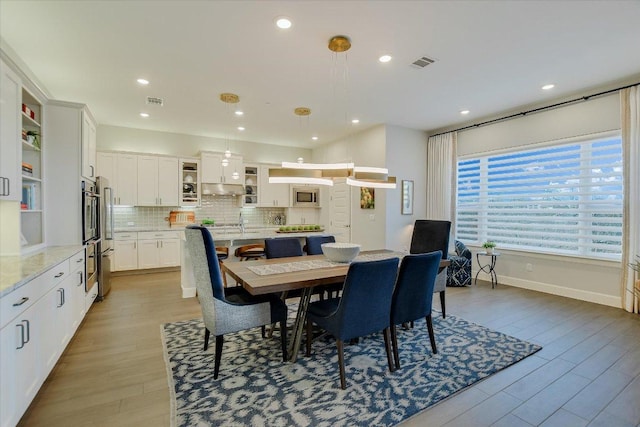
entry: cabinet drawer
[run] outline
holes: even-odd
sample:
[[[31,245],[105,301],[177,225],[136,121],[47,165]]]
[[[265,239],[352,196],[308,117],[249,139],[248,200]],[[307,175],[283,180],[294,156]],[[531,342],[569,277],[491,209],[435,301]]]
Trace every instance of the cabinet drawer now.
[[[117,240],[137,240],[138,236],[138,232],[117,232],[115,233],[114,234],[114,239]]]
[[[154,232],[138,232],[138,238],[142,240],[143,239],[179,239],[180,237],[179,231],[158,231]]]
[[[67,259],[52,268],[41,275],[44,281],[42,284],[45,288],[45,292],[51,289],[55,286],[60,283],[68,277],[70,272],[69,263],[69,259]]]
[[[0,300],[0,329],[35,303],[41,297],[46,293],[47,289],[45,280],[42,276],[38,276],[18,289],[4,296]]]
[[[69,263],[70,274],[84,268],[85,264],[85,252],[84,250],[79,252],[70,258]]]

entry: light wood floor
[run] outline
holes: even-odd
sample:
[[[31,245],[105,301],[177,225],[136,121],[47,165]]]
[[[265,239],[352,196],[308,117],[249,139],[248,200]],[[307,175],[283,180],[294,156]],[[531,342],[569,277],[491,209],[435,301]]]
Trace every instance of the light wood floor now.
[[[505,286],[493,289],[485,283],[471,288],[447,288],[448,313],[545,346],[540,352],[456,395],[407,421],[406,426],[586,426],[640,426],[640,316],[626,313],[622,310]],[[20,423],[25,426],[169,426],[169,393],[160,337],[160,323],[201,317],[196,299],[182,299],[178,272],[115,277],[111,292],[105,301],[94,304],[77,333]],[[440,307],[434,298],[435,309]]]

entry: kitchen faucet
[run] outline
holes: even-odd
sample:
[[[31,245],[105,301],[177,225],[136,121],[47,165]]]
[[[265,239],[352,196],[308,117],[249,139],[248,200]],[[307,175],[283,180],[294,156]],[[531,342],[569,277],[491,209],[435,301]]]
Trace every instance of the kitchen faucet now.
[[[245,228],[244,223],[242,216],[242,212],[240,212],[239,217],[239,227],[241,232],[243,233],[245,232]]]

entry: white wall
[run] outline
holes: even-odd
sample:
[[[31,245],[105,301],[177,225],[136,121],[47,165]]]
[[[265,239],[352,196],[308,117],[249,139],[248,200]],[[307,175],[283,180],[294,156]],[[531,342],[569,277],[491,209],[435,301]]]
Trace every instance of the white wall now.
[[[389,175],[397,177],[397,188],[393,190],[386,190],[386,248],[402,251],[408,251],[410,244],[413,225],[416,219],[424,219],[426,215],[426,166],[426,145],[427,137],[425,132],[396,126],[386,126],[386,166],[389,170]],[[401,215],[402,180],[414,180],[414,206],[413,215]]]
[[[183,157],[198,157],[200,151],[211,151],[222,152],[226,150],[227,144],[224,139],[147,130],[104,125],[99,125],[97,132],[97,150],[102,151],[123,151],[160,154]],[[311,158],[311,150],[309,149],[255,143],[251,142],[230,140],[229,144],[230,150],[234,153],[242,155],[244,162],[277,163],[284,161],[296,161],[297,157]]]
[[[352,161],[360,166],[385,167],[386,137],[385,126],[381,125],[363,131],[341,140],[323,146],[313,150],[313,162],[337,162]],[[386,210],[387,190],[381,189],[375,189],[375,209],[360,209],[360,194],[359,188],[353,186],[351,201],[351,241],[362,245],[362,250],[379,249],[384,248],[386,243]],[[328,210],[324,208],[321,217],[321,223],[328,224]]]
[[[615,93],[611,95],[556,109],[461,132],[458,135],[458,156],[508,149],[513,147],[620,129],[619,95]],[[500,249],[501,255],[497,262],[496,269],[500,282],[511,285],[613,306],[621,307],[620,262],[596,261],[564,256],[540,255]],[[531,264],[532,271],[526,271],[527,264]],[[472,268],[477,269],[475,258]],[[480,248],[470,248],[475,252]]]

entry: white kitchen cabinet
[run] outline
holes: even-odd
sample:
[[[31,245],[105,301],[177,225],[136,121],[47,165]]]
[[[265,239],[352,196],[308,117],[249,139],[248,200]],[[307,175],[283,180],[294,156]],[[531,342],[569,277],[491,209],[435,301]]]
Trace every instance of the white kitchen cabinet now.
[[[237,155],[233,155],[228,159],[230,163],[226,167],[222,165],[222,160],[225,158],[224,153],[202,152],[201,157],[202,174],[201,183],[218,183],[237,184],[242,185],[244,182],[244,170],[242,157]],[[238,172],[238,179],[233,179],[233,172]]]
[[[79,327],[86,313],[84,300],[85,298],[85,287],[84,283],[85,277],[85,252],[84,250],[69,259],[70,267],[70,277],[66,280],[72,280],[73,285],[71,291],[70,303],[73,311],[71,328],[72,329],[71,337]]]
[[[82,112],[82,140],[81,144],[82,158],[82,162],[81,173],[84,178],[95,181],[97,175],[96,160],[96,127],[95,122],[89,111],[85,108]]]
[[[200,160],[194,159],[187,159],[181,158],[179,161],[179,170],[181,181],[179,184],[180,195],[179,205],[183,207],[188,206],[201,206],[201,173]]]
[[[78,295],[84,301],[84,287],[77,293],[78,285],[83,280],[79,274],[70,274],[70,267],[74,272],[83,271],[84,266],[78,266],[78,259],[84,260],[84,250],[49,269],[19,288],[0,298],[0,388],[2,395],[0,402],[0,425],[4,427],[16,425],[71,339],[77,327],[74,323],[74,300]]]
[[[0,60],[0,200],[20,201],[21,197],[20,186],[20,170],[21,158],[19,141],[20,135],[21,115],[20,111],[21,105],[21,92],[22,84],[20,78],[4,62]]]
[[[301,224],[305,225],[314,225],[318,223],[319,219],[319,209],[313,208],[289,208],[287,215],[287,225],[299,225]]]
[[[260,166],[259,171],[259,179],[258,184],[260,189],[258,203],[258,207],[287,207],[291,206],[290,201],[290,184],[273,184],[269,183],[269,168],[278,168],[278,165],[271,165],[265,164]]]
[[[179,163],[177,158],[139,155],[137,161],[137,192],[138,196],[137,201],[137,206],[178,206],[180,178],[179,175]]]
[[[244,164],[244,180],[245,192],[243,198],[243,206],[248,207],[255,207],[259,205],[259,199],[261,192],[261,187],[259,181],[259,174],[260,166],[256,164]]]
[[[42,336],[42,329],[47,319],[43,316],[46,299],[42,299],[26,309],[12,321],[0,330],[0,390],[2,390],[2,399],[0,399],[0,422],[3,427],[16,425],[43,382],[43,374],[44,370],[41,366],[40,340]]]
[[[128,232],[126,233],[114,233],[114,266],[113,271],[134,270],[138,268],[138,253],[137,232]]]
[[[97,152],[97,175],[106,177],[113,191],[114,205],[125,205],[132,206],[137,204],[137,181],[138,177],[137,168],[137,156],[133,154],[106,152]]]
[[[138,269],[158,268],[179,266],[181,261],[180,258],[180,247],[179,234],[176,232],[140,232],[138,235]]]

